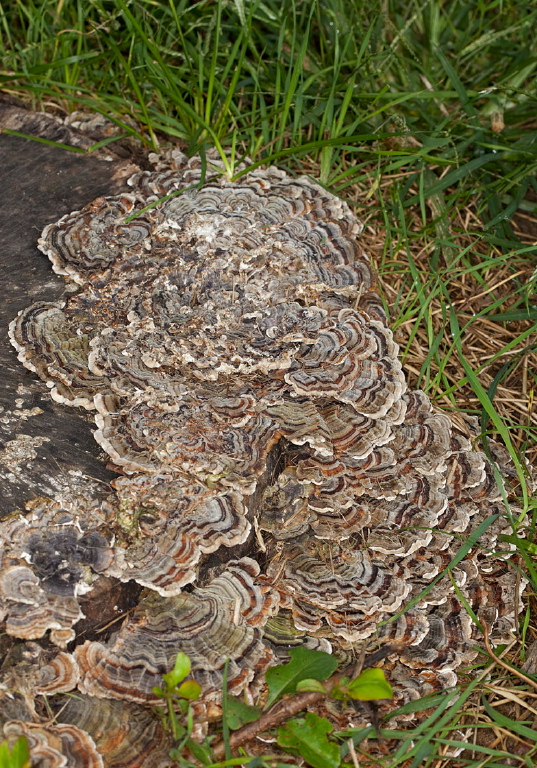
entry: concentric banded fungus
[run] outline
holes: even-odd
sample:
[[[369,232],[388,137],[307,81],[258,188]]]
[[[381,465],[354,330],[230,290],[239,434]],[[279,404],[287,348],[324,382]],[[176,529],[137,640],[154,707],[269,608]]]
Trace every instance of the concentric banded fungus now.
[[[10,332],[11,340],[19,352],[19,358],[29,369],[34,371],[50,385],[53,399],[60,402],[89,409],[93,409],[93,395],[103,382],[88,370],[88,357],[89,347],[87,334],[77,333],[76,325],[70,327],[61,306],[43,303],[33,305],[19,315]],[[39,347],[41,354],[37,355],[32,354],[32,347]]]
[[[172,745],[161,722],[150,710],[136,705],[118,701],[97,699],[77,694],[76,697],[70,697],[63,703],[57,717],[61,723],[69,724],[88,734],[94,740],[99,754],[102,758],[105,768],[171,768],[177,763],[169,758],[169,751]]]
[[[120,478],[114,482],[119,501],[120,515],[118,519],[123,530],[118,536],[116,550],[116,565],[107,572],[123,580],[132,579],[165,595],[179,594],[184,585],[194,580],[198,563],[202,555],[216,551],[221,546],[231,547],[246,542],[251,527],[245,515],[246,511],[240,495],[232,491],[217,491],[194,481],[187,482],[184,477],[162,473],[153,475],[138,475],[132,478]],[[137,534],[129,544],[129,538],[135,530]]]
[[[103,760],[97,749],[94,741],[88,733],[72,725],[63,724],[43,726],[15,721],[10,721],[4,725],[4,733],[9,743],[13,743],[22,736],[26,737],[33,766],[38,765],[43,768],[104,768]]]
[[[25,639],[40,638],[50,629],[52,641],[63,647],[74,638],[73,626],[83,617],[76,597],[90,590],[92,581],[112,564],[114,556],[105,536],[100,532],[103,522],[98,503],[76,498],[70,501],[72,509],[67,510],[59,503],[38,499],[29,505],[29,513],[8,519],[0,525],[0,541],[2,548],[0,578],[0,606],[5,617],[7,633]]]
[[[457,666],[472,659],[476,634],[450,579],[430,583],[452,563],[461,539],[498,509],[493,466],[446,414],[435,412],[423,392],[407,392],[395,344],[365,256],[357,242],[361,226],[346,204],[306,178],[293,179],[275,168],[253,171],[232,182],[219,172],[219,162],[209,162],[215,176],[202,186],[202,161],[175,152],[155,160],[157,170],[132,177],[130,195],[101,199],[47,227],[39,243],[57,271],[80,286],[61,304],[37,304],[20,313],[9,331],[21,361],[45,381],[58,401],[96,411],[97,441],[122,472],[105,502],[89,501],[65,511],[51,503],[0,525],[0,535],[6,547],[0,573],[0,610],[12,635],[38,639],[48,630],[70,632],[80,616],[75,594],[90,587],[97,574],[135,580],[150,590],[111,640],[79,642],[73,652],[81,671],[80,688],[88,697],[73,722],[80,727],[94,716],[89,702],[104,698],[154,702],[153,689],[179,649],[187,653],[208,697],[219,695],[224,658],[229,657],[231,690],[239,691],[275,658],[268,646],[288,637],[351,655],[353,643],[370,638],[395,644],[399,651],[385,662],[402,700],[453,683]],[[491,628],[491,637],[506,638],[518,607],[512,578],[502,561],[487,555],[502,529],[500,517],[483,535],[484,549],[476,545],[451,573],[461,596]],[[97,707],[112,730],[124,711],[103,700]],[[278,609],[283,611],[267,631],[268,645],[262,643],[264,624]],[[427,587],[425,594],[410,611],[389,620]],[[153,756],[137,761],[129,745],[134,765],[161,765]],[[105,755],[93,722],[87,728]]]
[[[410,591],[406,569],[399,567],[395,573],[386,571],[364,551],[344,549],[330,543],[326,546],[308,537],[302,546],[289,544],[284,551],[281,565],[277,557],[270,565],[268,574],[287,596],[287,600],[282,604],[292,607],[294,621],[297,628],[309,632],[320,630],[324,620],[334,633],[348,640],[358,641],[374,633],[377,624],[386,614],[396,612]]]
[[[65,216],[60,221],[45,228],[39,243],[41,249],[50,257],[55,273],[69,277],[79,284],[83,284],[88,273],[99,271],[118,259],[128,250],[149,248],[148,241],[150,226],[140,217],[130,223],[124,223],[123,218],[133,211],[135,200],[131,195],[122,195],[115,199],[99,198],[82,210]]]
[[[4,668],[0,674],[0,684],[3,688],[20,691],[28,697],[37,694],[49,694],[72,691],[77,685],[79,680],[79,671],[77,663],[71,654],[61,651],[51,658],[47,658],[47,654],[35,643],[27,643],[18,649],[22,659],[18,663],[8,664],[9,659],[3,659]]]
[[[97,697],[125,699],[140,702],[159,702],[152,689],[160,683],[163,673],[171,667],[178,651],[186,653],[190,658],[194,675],[205,689],[205,696],[221,692],[223,670],[226,658],[230,660],[228,675],[230,691],[237,693],[274,659],[262,642],[259,628],[278,607],[277,593],[255,584],[255,578],[259,573],[259,565],[249,558],[229,564],[225,571],[208,584],[173,598],[162,598],[152,593],[143,598],[136,610],[109,644],[90,642],[76,648],[76,656],[83,676],[79,687],[83,692]]]

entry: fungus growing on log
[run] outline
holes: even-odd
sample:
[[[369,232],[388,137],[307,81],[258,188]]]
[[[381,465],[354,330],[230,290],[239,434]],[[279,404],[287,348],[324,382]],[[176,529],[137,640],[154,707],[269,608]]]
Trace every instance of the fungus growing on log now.
[[[306,177],[295,179],[275,168],[251,171],[233,182],[217,171],[203,186],[201,161],[174,152],[152,172],[139,173],[130,180],[131,193],[99,200],[47,227],[38,243],[56,271],[78,285],[61,304],[38,303],[21,312],[9,329],[21,362],[45,381],[56,401],[94,411],[97,441],[121,473],[106,498],[72,503],[41,499],[35,508],[1,523],[0,613],[10,636],[38,640],[50,629],[50,639],[63,647],[73,639],[83,698],[57,716],[92,735],[106,766],[117,764],[98,734],[128,719],[129,703],[155,704],[154,689],[179,650],[188,654],[207,702],[220,695],[224,658],[229,658],[230,691],[240,692],[277,659],[273,650],[285,637],[346,655],[356,643],[391,642],[401,649],[384,663],[400,702],[454,683],[456,667],[472,660],[478,633],[463,605],[466,600],[498,640],[508,635],[518,609],[514,576],[476,543],[447,579],[430,583],[449,566],[465,537],[499,507],[492,463],[446,415],[435,410],[424,393],[407,391],[396,345],[375,287],[370,263],[359,244],[360,225],[348,205]],[[109,638],[87,640],[74,634],[81,612],[76,596],[91,589],[97,576],[137,582],[146,588],[138,604]],[[138,718],[148,723],[125,738],[132,765],[158,766],[155,723],[144,708]],[[501,514],[486,532],[487,545],[499,539]],[[407,613],[402,609],[428,586],[425,595]]]

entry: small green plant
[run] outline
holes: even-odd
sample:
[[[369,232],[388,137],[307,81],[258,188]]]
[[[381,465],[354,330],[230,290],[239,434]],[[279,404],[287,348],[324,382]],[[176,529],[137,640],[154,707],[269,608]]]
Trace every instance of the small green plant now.
[[[11,749],[6,741],[0,742],[0,768],[30,768],[30,761],[28,745],[27,741],[25,737],[20,737],[15,743]]]
[[[382,670],[378,668],[364,669],[356,678],[342,677],[340,681],[335,683],[328,692],[317,679],[305,679],[300,681],[296,687],[296,692],[315,691],[322,691],[329,694],[332,698],[346,702],[350,700],[373,701],[393,698],[393,691]]]
[[[220,768],[224,765],[230,765],[240,758],[232,758],[231,749],[246,743],[258,733],[267,730],[277,731],[277,743],[284,750],[294,756],[298,756],[314,768],[336,768],[341,764],[340,745],[328,736],[333,732],[333,725],[325,718],[310,712],[295,718],[308,705],[299,694],[311,693],[347,703],[351,699],[366,701],[393,698],[392,690],[381,669],[366,669],[353,678],[335,674],[338,664],[336,657],[324,652],[299,647],[290,650],[290,662],[269,669],[266,674],[267,696],[265,706],[253,706],[227,693],[227,661],[224,670],[221,731],[223,740],[214,742],[214,735],[201,744],[190,739],[194,725],[191,702],[200,696],[201,688],[195,681],[185,679],[191,674],[190,659],[182,652],[178,654],[173,669],[163,676],[163,686],[154,688],[154,693],[166,702],[166,724],[176,744],[169,754],[183,767],[192,765],[186,756],[188,752],[208,768]],[[258,756],[256,765],[274,764],[274,756]],[[280,717],[274,715],[279,706],[281,710]],[[247,731],[249,725],[254,727],[255,733]]]
[[[331,678],[337,666],[337,660],[332,656],[323,652],[298,648],[291,651],[291,660],[288,664],[269,669],[266,676],[269,690],[268,704],[277,701],[285,693],[297,693],[316,692],[345,703],[351,700],[371,701],[393,698],[393,691],[382,670],[378,668],[365,669],[355,677]],[[308,713],[303,717],[293,718],[279,726],[277,736],[278,745],[292,754],[299,756],[314,768],[338,768],[341,762],[339,745],[328,737],[333,731],[333,725],[325,718],[313,713]]]
[[[204,749],[190,738],[194,723],[191,702],[199,698],[202,690],[200,685],[193,680],[186,680],[191,671],[191,662],[186,654],[178,652],[173,669],[163,675],[163,686],[154,687],[153,692],[165,702],[167,723],[176,746],[170,751],[171,758],[180,760],[183,749],[187,748],[196,756],[200,751],[202,762],[206,763],[206,753]],[[179,717],[184,721],[180,721]]]
[[[304,717],[292,719],[278,728],[278,743],[283,749],[303,758],[307,763],[315,768],[337,768],[341,764],[339,745],[329,740],[328,735],[333,731],[333,727],[328,720],[313,713],[307,713]]]
[[[269,693],[265,708],[266,710],[285,694],[296,693],[300,684],[310,680],[317,685],[326,680],[335,672],[338,665],[337,659],[333,656],[324,652],[300,647],[290,650],[291,660],[286,664],[270,668],[265,675]],[[322,691],[326,693],[325,689],[321,686]],[[301,690],[311,690],[306,687]]]

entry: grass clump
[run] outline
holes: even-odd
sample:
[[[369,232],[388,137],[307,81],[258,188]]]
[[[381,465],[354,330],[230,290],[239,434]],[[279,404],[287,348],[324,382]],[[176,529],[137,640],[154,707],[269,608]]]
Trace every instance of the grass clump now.
[[[394,0],[369,5],[357,0],[297,0],[285,4],[275,0],[193,1],[189,0],[35,0],[29,3],[17,0],[2,7],[0,19],[3,29],[1,86],[30,93],[39,100],[54,98],[67,110],[83,105],[111,116],[129,133],[156,149],[163,134],[183,141],[192,154],[209,145],[246,152],[254,161],[278,159],[296,168],[300,157],[315,161],[320,179],[341,192],[380,162],[383,175],[404,168],[418,174],[434,163],[442,173],[420,175],[419,189],[405,195],[405,205],[434,198],[469,177],[488,190],[481,207],[488,212],[488,225],[508,235],[507,222],[531,185],[535,169],[535,143],[530,129],[534,123],[532,81],[537,63],[534,34],[537,10],[522,2],[402,2]],[[463,183],[458,195],[461,204],[468,186]],[[405,182],[409,191],[416,178],[411,173]]]
[[[537,382],[537,88],[537,6],[524,0],[386,0],[374,3],[350,0],[10,0],[0,3],[0,88],[63,117],[76,109],[99,111],[119,127],[118,142],[127,138],[153,150],[176,141],[190,154],[217,147],[231,177],[245,156],[249,164],[276,163],[291,173],[309,173],[352,204],[365,225],[363,239],[373,258],[411,386],[423,388],[431,399],[461,421],[468,415],[479,418],[482,434],[503,440],[517,469],[508,493],[528,517],[512,516],[515,562],[530,578],[521,625],[521,641],[489,658],[478,677],[431,702],[432,714],[416,728],[400,733],[382,731],[385,739],[401,739],[393,751],[370,758],[386,767],[432,765],[490,766],[534,764],[535,680],[518,669],[529,645],[537,638],[536,581],[534,566],[536,511],[525,462],[537,463],[537,415],[534,405]],[[373,731],[339,734],[342,765],[366,761]]]

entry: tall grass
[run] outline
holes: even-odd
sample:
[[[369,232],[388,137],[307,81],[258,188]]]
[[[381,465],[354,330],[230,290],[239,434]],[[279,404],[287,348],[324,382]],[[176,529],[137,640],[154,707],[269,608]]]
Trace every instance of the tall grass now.
[[[384,174],[404,169],[407,175],[404,205],[427,202],[456,186],[459,205],[464,205],[467,193],[482,188],[481,212],[494,236],[511,241],[509,218],[535,183],[536,164],[534,78],[537,61],[534,32],[537,10],[523,0],[502,2],[400,2],[365,3],[360,0],[264,0],[204,0],[12,0],[0,3],[2,73],[0,83],[5,88],[22,89],[40,99],[55,97],[68,109],[80,104],[106,113],[146,144],[156,147],[162,134],[182,140],[191,153],[211,144],[226,150],[235,145],[256,160],[278,160],[294,168],[306,154],[317,163],[321,180],[340,192],[363,179],[373,164],[378,162]],[[422,173],[433,166],[433,175]]]

